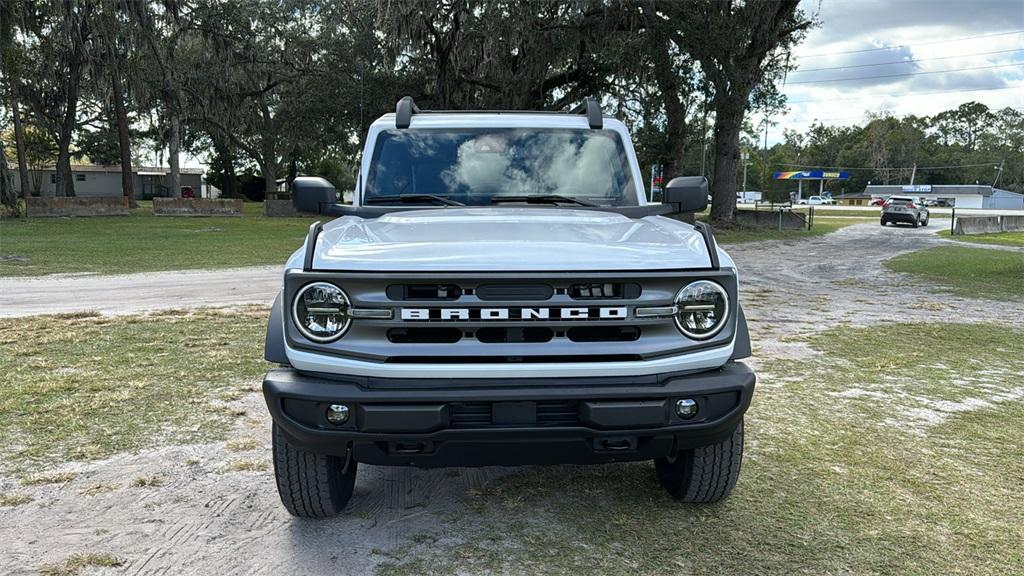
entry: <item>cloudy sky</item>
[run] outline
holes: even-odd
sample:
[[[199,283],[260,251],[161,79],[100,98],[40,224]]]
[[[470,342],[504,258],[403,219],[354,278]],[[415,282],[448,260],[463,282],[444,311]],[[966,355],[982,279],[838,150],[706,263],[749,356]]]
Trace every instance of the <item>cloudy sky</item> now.
[[[787,115],[770,119],[778,125],[769,128],[769,144],[780,139],[783,127],[803,130],[816,119],[826,124],[849,124],[862,121],[866,112],[888,111],[895,115],[930,115],[974,99],[996,109],[1008,106],[1024,110],[1024,0],[803,0],[802,9],[817,16],[820,24],[796,50],[798,70],[788,75],[784,90],[789,102]]]

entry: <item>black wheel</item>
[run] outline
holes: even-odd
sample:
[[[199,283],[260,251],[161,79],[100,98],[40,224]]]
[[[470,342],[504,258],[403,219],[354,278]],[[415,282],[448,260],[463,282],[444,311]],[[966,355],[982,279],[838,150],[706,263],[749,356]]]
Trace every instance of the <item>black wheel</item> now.
[[[350,455],[346,458],[310,452],[298,448],[291,444],[288,436],[274,423],[272,435],[274,468],[279,495],[284,506],[292,515],[305,518],[325,518],[339,514],[352,496],[357,470],[357,464]]]
[[[887,220],[883,218],[880,221],[881,226],[886,226],[887,222]]]
[[[920,222],[919,217],[916,217],[912,222],[911,224],[913,228],[917,228],[920,224]]]
[[[928,226],[930,216],[929,218],[925,218],[921,223],[921,226],[926,227]]]
[[[684,502],[695,503],[713,503],[722,500],[732,491],[740,472],[743,447],[743,425],[742,420],[729,438],[720,443],[704,447],[679,452],[673,456],[656,460],[655,467],[659,482],[673,497]]]

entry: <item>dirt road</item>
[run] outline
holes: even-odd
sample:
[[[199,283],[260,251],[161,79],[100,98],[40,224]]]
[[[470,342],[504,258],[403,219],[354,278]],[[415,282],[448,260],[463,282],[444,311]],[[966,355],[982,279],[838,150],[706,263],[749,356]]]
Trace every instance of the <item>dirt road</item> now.
[[[353,502],[340,518],[319,522],[292,520],[279,504],[271,470],[231,471],[226,463],[241,456],[265,464],[270,462],[269,421],[261,398],[254,393],[240,403],[246,414],[233,436],[258,439],[260,444],[244,454],[229,452],[223,444],[165,448],[60,468],[79,474],[67,484],[20,488],[15,479],[0,478],[0,491],[12,488],[31,494],[35,501],[12,508],[0,508],[0,565],[4,573],[33,574],[42,563],[59,561],[76,552],[111,551],[128,561],[120,571],[131,574],[365,574],[389,562],[400,562],[422,551],[467,537],[446,527],[451,519],[510,513],[515,507],[515,494],[501,508],[472,506],[509,468],[426,470],[361,466]],[[743,300],[757,356],[796,357],[808,353],[801,344],[787,342],[786,336],[816,331],[843,322],[862,324],[885,322],[898,309],[907,315],[900,320],[947,321],[951,305],[961,317],[1024,324],[1024,305],[1008,303],[998,309],[987,302],[952,298],[885,270],[880,263],[890,256],[944,242],[927,229],[887,228],[864,224],[812,239],[739,245],[728,249],[742,270]],[[214,272],[150,274],[109,278],[79,278],[0,281],[0,309],[9,314],[52,312],[56,304],[119,313],[136,306],[181,305],[185,295],[211,305],[269,301],[276,290],[278,271],[272,267]],[[573,486],[575,469],[566,465],[549,472],[557,484]],[[159,486],[132,487],[130,478],[153,475],[163,479]],[[566,498],[586,498],[567,489]]]
[[[92,275],[56,275],[28,278],[0,278],[0,315],[9,317],[90,311],[106,314],[121,314],[158,309],[215,306],[229,306],[241,304],[270,304],[280,287],[282,270],[281,266],[261,266],[221,270],[198,270],[158,272],[108,276]]]

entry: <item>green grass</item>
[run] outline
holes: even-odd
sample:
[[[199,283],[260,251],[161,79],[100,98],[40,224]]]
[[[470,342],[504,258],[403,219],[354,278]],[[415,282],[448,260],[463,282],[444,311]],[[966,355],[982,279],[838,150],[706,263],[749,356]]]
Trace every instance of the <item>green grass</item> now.
[[[1024,299],[1024,253],[1020,252],[955,246],[941,246],[925,250],[901,255],[884,262],[889,269],[914,275],[921,279],[934,283],[959,296],[1017,300]]]
[[[811,230],[797,230],[785,229],[781,231],[769,228],[716,228],[714,232],[716,240],[724,245],[759,241],[782,240],[792,240],[815,237],[830,233],[850,225],[874,221],[874,219],[832,219],[816,216],[815,221]]]
[[[952,235],[946,230],[939,233],[941,235],[954,240],[969,243],[973,243],[988,244],[1024,247],[1024,231],[998,233],[974,235]]]
[[[43,565],[39,570],[40,576],[74,576],[80,573],[84,569],[92,567],[109,568],[121,567],[125,562],[113,554],[105,553],[88,552],[75,554],[69,557],[60,563]]]
[[[467,496],[468,514],[453,514],[439,534],[419,534],[385,557],[379,574],[519,573],[578,574],[584,565],[588,575],[743,574],[776,575],[803,574],[998,575],[1024,573],[1024,503],[1019,494],[1024,471],[1024,386],[1024,333],[993,325],[892,324],[881,327],[831,329],[810,339],[808,345],[822,353],[804,361],[769,360],[760,368],[759,387],[747,418],[747,440],[743,472],[731,498],[712,506],[683,505],[670,499],[657,484],[650,463],[586,467],[563,466],[527,468]],[[958,412],[955,407],[967,399],[975,408]]]
[[[0,319],[0,438],[0,472],[22,473],[69,460],[87,460],[158,445],[211,441],[226,438],[232,420],[240,415],[229,403],[258,388],[258,377],[267,369],[261,355],[267,310],[251,307],[231,311],[168,312],[132,318],[79,315],[34,317],[25,319]]]
[[[815,218],[830,217],[853,217],[868,218],[877,220],[880,216],[881,211],[881,207],[870,207],[872,210],[845,209],[841,208],[836,209],[816,207],[815,208]],[[795,206],[793,211],[806,212],[810,210],[805,206]]]
[[[164,270],[234,267],[263,264],[280,264],[301,245],[310,223],[317,218],[266,218],[262,216],[262,204],[246,203],[243,217],[153,217],[150,202],[140,202],[140,207],[127,217],[0,219],[0,276],[28,276],[58,273],[88,272],[106,274]]]

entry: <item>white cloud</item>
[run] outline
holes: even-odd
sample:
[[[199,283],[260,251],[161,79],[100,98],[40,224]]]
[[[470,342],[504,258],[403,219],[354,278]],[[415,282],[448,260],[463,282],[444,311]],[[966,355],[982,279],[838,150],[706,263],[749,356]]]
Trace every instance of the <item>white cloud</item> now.
[[[807,13],[816,13],[821,23],[794,52],[800,69],[788,76],[784,90],[790,102],[787,115],[770,119],[779,124],[769,130],[769,143],[780,140],[783,128],[805,130],[815,119],[828,124],[850,124],[862,121],[868,112],[887,111],[896,115],[931,115],[975,99],[993,108],[1012,107],[1024,109],[1024,32],[1024,3],[1019,0],[933,1],[851,0],[845,1],[805,0],[801,6]],[[998,68],[960,70],[993,66]]]

